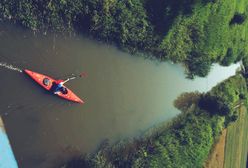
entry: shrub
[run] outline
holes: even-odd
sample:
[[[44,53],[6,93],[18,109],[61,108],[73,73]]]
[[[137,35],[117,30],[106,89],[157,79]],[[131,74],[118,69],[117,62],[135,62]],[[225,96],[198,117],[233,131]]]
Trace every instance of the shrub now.
[[[236,57],[233,52],[232,48],[228,48],[226,55],[222,61],[221,64],[225,66],[228,66],[236,60]]]
[[[203,109],[208,111],[209,113],[213,115],[217,114],[223,116],[229,115],[231,111],[230,107],[228,106],[227,102],[226,102],[220,97],[216,96],[212,96],[208,94],[203,96],[202,97],[199,102],[199,107]]]
[[[231,25],[236,24],[242,24],[246,19],[246,18],[245,14],[236,13],[231,20],[229,24]]]
[[[209,72],[211,68],[211,61],[207,54],[197,51],[192,51],[187,59],[185,63],[189,72],[189,77],[190,75],[192,79],[195,75],[197,75],[201,77],[205,77]]]

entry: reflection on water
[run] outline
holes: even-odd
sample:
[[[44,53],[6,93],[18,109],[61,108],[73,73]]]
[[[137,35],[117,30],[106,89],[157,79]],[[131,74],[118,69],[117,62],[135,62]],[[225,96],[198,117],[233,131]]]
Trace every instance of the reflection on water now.
[[[68,102],[51,95],[23,74],[17,73],[0,66],[0,74],[2,83],[0,89],[0,114],[4,116],[5,123],[12,146],[20,167],[49,167],[59,160],[75,153],[75,151],[88,152],[94,150],[101,141],[107,138],[113,141],[126,137],[138,135],[148,128],[157,123],[170,119],[180,113],[172,106],[174,99],[183,92],[196,91],[206,91],[219,82],[234,74],[238,65],[233,65],[227,68],[215,65],[208,78],[198,78],[193,81],[186,79],[181,66],[167,63],[160,63],[129,55],[119,51],[113,47],[93,42],[82,37],[67,38],[53,35],[41,36],[30,33],[17,28],[6,26],[0,26],[0,61],[22,69],[27,68],[57,78],[63,78],[73,73],[78,74],[83,71],[87,71],[88,77],[68,82],[68,86],[87,103],[81,105]]]

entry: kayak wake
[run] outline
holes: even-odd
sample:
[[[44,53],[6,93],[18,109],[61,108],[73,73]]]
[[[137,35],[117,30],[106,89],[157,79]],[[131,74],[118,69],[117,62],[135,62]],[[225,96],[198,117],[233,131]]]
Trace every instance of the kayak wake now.
[[[22,70],[21,69],[14,66],[6,63],[4,62],[0,62],[0,66],[10,70],[16,71],[22,73]]]

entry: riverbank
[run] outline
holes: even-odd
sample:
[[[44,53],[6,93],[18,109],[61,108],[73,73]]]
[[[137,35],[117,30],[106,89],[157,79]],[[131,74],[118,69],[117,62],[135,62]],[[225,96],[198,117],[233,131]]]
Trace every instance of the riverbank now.
[[[247,107],[243,106],[237,109],[237,110],[239,114],[239,118],[234,122],[227,127],[227,129],[224,129],[218,141],[214,146],[208,159],[206,163],[205,168],[213,168],[211,167],[220,168],[230,168],[234,167],[241,168],[246,168],[247,161],[248,143],[247,138],[248,140],[247,126],[248,128],[248,118]]]
[[[225,147],[226,135],[227,130],[225,128],[222,132],[221,136],[220,136],[218,141],[214,144],[208,159],[207,160],[204,166],[204,168],[223,168],[224,166]]]
[[[212,150],[210,155],[205,166],[205,168],[209,168],[213,167],[218,168],[229,168],[236,167],[245,168],[247,163],[248,141],[248,135],[247,131],[248,123],[248,118],[247,107],[243,106],[241,106],[238,111],[239,111],[239,118],[228,126],[227,129],[224,129],[222,134],[220,137],[219,141],[217,142]]]
[[[134,0],[130,1],[126,0],[120,1],[110,0],[104,1],[94,0],[90,1],[82,0],[76,0],[72,1],[66,0],[61,0],[30,1],[22,0],[18,1],[12,0],[5,0],[0,2],[0,19],[21,25],[36,32],[43,32],[45,35],[47,31],[64,32],[78,32],[98,40],[117,45],[120,48],[131,53],[135,53],[139,52],[151,54],[160,61],[170,60],[176,63],[181,63],[185,65],[188,76],[192,78],[196,75],[201,76],[206,76],[210,70],[212,64],[217,62],[223,65],[229,65],[240,60],[248,54],[247,42],[248,42],[247,30],[248,23],[246,20],[248,2],[244,0],[238,2],[231,0],[220,1],[214,0],[202,0],[189,2],[185,1],[165,0]]]
[[[237,74],[214,87],[210,92],[198,96],[198,99],[194,99],[190,108],[181,114],[168,126],[155,130],[149,135],[136,140],[130,140],[118,143],[112,146],[104,143],[96,153],[85,157],[79,157],[63,165],[64,167],[69,168],[71,165],[79,163],[87,167],[158,167],[202,167],[207,159],[213,145],[219,137],[222,130],[240,117],[239,113],[237,113],[237,104],[247,104],[247,98],[248,93],[245,79],[241,75]],[[212,106],[203,106],[206,104],[210,105]]]
[[[79,32],[99,40],[114,44],[123,49],[131,53],[141,52],[152,53],[159,61],[171,60],[178,63],[183,63],[189,72],[189,77],[194,77],[195,75],[204,76],[208,73],[213,62],[218,62],[224,65],[228,65],[232,62],[235,62],[247,56],[247,29],[246,12],[247,2],[243,0],[238,2],[229,0],[223,1],[214,1],[203,3],[200,1],[195,1],[190,4],[185,2],[179,5],[174,1],[167,1],[164,3],[158,0],[148,1],[89,1],[37,1],[33,2],[22,0],[18,2],[13,0],[5,1],[0,2],[0,16],[3,21],[8,21],[19,24],[36,32],[43,32],[45,35],[48,31],[71,32]],[[135,165],[140,166],[148,164],[152,164],[156,166],[174,164],[175,160],[179,165],[185,160],[189,161],[188,165],[201,165],[211,147],[215,137],[219,130],[233,120],[237,120],[237,116],[231,107],[237,106],[236,101],[227,105],[222,102],[230,102],[229,98],[222,95],[216,97],[211,94],[204,100],[217,106],[214,110],[204,108],[204,110],[198,108],[192,109],[191,113],[185,113],[170,128],[154,134],[151,139],[139,140],[128,148],[124,145],[118,144],[113,147],[106,147],[101,150],[94,156],[90,156],[84,160],[79,159],[79,163],[93,165]],[[60,119],[54,114],[53,118],[49,117],[52,123],[60,122],[62,126],[66,122],[75,124],[75,120],[68,120],[69,116]],[[190,149],[196,147],[202,147],[202,153],[192,152],[199,154],[196,156],[192,155]],[[204,138],[211,140],[206,142],[202,145],[198,142]],[[189,155],[183,156],[180,155],[184,150],[189,152]],[[234,100],[245,96],[240,94],[239,96],[231,96]],[[65,138],[74,138],[76,134],[69,135]],[[206,114],[202,111],[204,111],[209,110],[214,113]],[[175,128],[180,128],[180,132],[174,132]],[[60,127],[64,129],[61,134],[62,136],[67,127]],[[36,139],[48,138],[45,136],[41,136]],[[171,155],[175,153],[178,159]],[[91,134],[90,130],[84,134]],[[98,133],[107,135],[103,131]],[[191,125],[188,121],[196,123]],[[206,134],[201,134],[198,132],[206,132]],[[109,107],[103,106],[108,111]],[[199,123],[204,123],[202,128]],[[120,105],[115,111],[119,111]],[[136,149],[134,153],[131,153],[133,149]],[[196,157],[199,160],[191,160]],[[39,118],[33,117],[34,119],[39,120]],[[115,117],[114,121],[119,122]],[[112,100],[117,100],[114,96]],[[215,113],[220,111],[220,115]],[[171,146],[166,146],[167,142]],[[98,72],[103,71],[100,68]],[[109,93],[101,92],[107,95]],[[45,144],[44,148],[49,145]],[[57,54],[53,52],[53,56]],[[236,89],[231,89],[231,92]]]

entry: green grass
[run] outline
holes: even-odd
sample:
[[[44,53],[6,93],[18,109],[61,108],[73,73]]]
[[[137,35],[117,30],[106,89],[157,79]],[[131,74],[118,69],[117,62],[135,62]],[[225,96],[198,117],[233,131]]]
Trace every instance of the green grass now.
[[[224,168],[246,168],[247,151],[248,147],[248,117],[247,110],[244,106],[239,109],[240,111],[240,116],[238,120],[234,123],[229,126],[227,130],[226,142],[225,149],[225,153]]]

